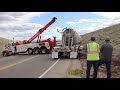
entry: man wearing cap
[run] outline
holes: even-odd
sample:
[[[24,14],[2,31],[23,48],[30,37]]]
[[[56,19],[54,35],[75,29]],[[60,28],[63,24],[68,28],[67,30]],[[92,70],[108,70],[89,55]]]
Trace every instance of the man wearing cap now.
[[[99,55],[100,49],[99,48],[99,44],[94,41],[96,41],[95,37],[91,37],[91,42],[87,44],[87,67],[86,74],[86,78],[90,78],[90,71],[93,64],[94,71],[93,76],[93,78],[97,78],[98,64],[99,59]]]
[[[108,35],[105,39],[105,43],[102,45],[100,50],[101,54],[101,59],[99,60],[98,67],[103,64],[107,65],[106,66],[107,74],[107,78],[111,78],[111,67],[112,55],[113,47],[110,42],[110,38]]]

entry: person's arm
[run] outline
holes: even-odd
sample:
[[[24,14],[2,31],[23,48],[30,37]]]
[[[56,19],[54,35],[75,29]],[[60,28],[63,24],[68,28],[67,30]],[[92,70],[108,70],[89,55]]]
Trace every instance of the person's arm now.
[[[113,45],[112,47],[112,52],[113,50]]]
[[[87,45],[85,45],[86,46],[82,49],[87,53]]]
[[[103,44],[100,49],[100,53],[104,52],[103,51]]]

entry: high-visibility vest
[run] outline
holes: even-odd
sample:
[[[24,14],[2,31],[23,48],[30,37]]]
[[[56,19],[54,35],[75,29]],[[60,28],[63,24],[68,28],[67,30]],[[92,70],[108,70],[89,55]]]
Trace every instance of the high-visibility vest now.
[[[87,46],[87,60],[90,61],[95,61],[99,60],[99,53],[100,51],[99,44],[95,42],[90,42],[92,43],[88,43]]]

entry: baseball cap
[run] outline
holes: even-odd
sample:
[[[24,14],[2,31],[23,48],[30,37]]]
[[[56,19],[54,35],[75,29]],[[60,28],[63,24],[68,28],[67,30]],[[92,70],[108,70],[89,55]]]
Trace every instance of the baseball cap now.
[[[105,40],[110,40],[110,38],[111,37],[107,36],[106,35]]]

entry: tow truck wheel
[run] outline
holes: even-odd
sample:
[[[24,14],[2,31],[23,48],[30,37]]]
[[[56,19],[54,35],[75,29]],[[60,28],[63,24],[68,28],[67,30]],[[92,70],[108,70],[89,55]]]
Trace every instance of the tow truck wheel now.
[[[47,53],[47,49],[44,47],[42,48],[41,49],[41,54],[46,54]]]
[[[39,54],[40,52],[39,48],[34,48],[34,54]]]
[[[33,50],[31,49],[26,50],[28,51],[28,54],[33,54]]]
[[[3,55],[4,57],[8,55],[7,54],[6,52],[3,52]]]

